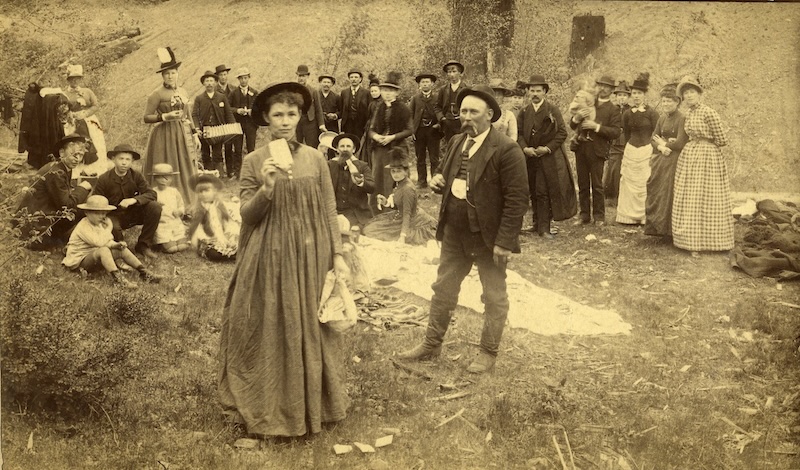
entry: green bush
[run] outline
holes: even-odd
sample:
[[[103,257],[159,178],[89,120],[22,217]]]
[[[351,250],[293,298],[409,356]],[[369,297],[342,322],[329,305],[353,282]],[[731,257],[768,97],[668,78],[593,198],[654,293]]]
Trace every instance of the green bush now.
[[[51,291],[46,291],[32,280],[14,279],[10,284],[0,320],[0,336],[2,359],[3,399],[16,401],[20,406],[55,411],[65,416],[85,411],[93,406],[102,405],[108,393],[135,375],[145,361],[147,335],[142,335],[139,328],[113,324],[107,321],[108,314],[101,311],[104,303],[85,297],[80,301],[67,293],[71,289],[63,289],[64,295]],[[136,323],[153,317],[146,310],[149,300],[134,308],[123,311],[126,320]],[[110,305],[123,305],[119,301]]]

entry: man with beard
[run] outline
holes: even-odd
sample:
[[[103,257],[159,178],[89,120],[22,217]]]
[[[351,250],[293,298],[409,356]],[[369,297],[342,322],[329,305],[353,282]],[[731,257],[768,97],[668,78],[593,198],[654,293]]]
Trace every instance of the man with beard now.
[[[501,110],[490,89],[484,85],[462,91],[454,105],[460,110],[461,134],[454,137],[448,144],[447,152],[429,185],[435,192],[443,194],[436,236],[442,245],[437,277],[432,287],[434,293],[431,302],[428,326],[422,344],[398,355],[403,360],[420,360],[438,356],[455,307],[462,282],[475,263],[483,286],[485,313],[479,354],[466,370],[471,373],[485,373],[493,368],[507,317],[509,306],[506,284],[506,266],[512,252],[519,252],[518,236],[527,207],[528,191],[525,160],[522,151],[516,143],[492,127],[491,123],[500,117]]]
[[[428,171],[426,165],[426,156],[430,161],[430,169],[432,174],[438,165],[439,161],[441,134],[441,125],[437,122],[436,113],[436,96],[432,90],[437,78],[434,74],[420,74],[415,79],[419,86],[420,92],[414,95],[410,102],[410,107],[413,118],[412,135],[416,155],[418,176],[417,185],[419,189],[427,188]]]
[[[588,107],[579,111],[570,121],[570,127],[575,130],[579,128],[588,131],[588,140],[577,141],[577,149],[575,150],[576,168],[579,189],[580,219],[576,221],[575,225],[588,224],[592,222],[592,215],[597,226],[603,226],[605,222],[605,209],[604,192],[602,180],[604,163],[608,157],[611,144],[621,133],[621,119],[618,108],[610,102],[610,96],[615,86],[615,80],[609,76],[603,76],[595,82],[597,91],[597,101],[595,105],[596,119],[592,120],[588,118],[590,111]]]
[[[447,76],[449,83],[439,90],[436,113],[443,133],[445,146],[447,145],[450,139],[456,134],[460,133],[459,110],[456,103],[459,93],[467,87],[462,79],[465,68],[459,61],[451,60],[443,66],[443,70]]]
[[[215,72],[207,71],[202,75],[200,82],[206,89],[195,97],[192,113],[193,123],[203,132],[203,128],[236,122],[233,113],[226,96],[217,90],[217,78]],[[211,144],[205,139],[201,139],[201,150],[203,165],[206,170],[216,169],[221,177],[225,172],[222,152],[223,142]]]
[[[337,153],[336,157],[328,161],[329,169],[336,198],[337,213],[346,217],[351,225],[351,228],[356,227],[363,228],[373,216],[368,202],[369,194],[376,192],[371,168],[367,163],[359,160],[354,156],[359,150],[359,141],[353,134],[341,134],[334,138],[332,144]]]
[[[296,134],[297,141],[317,149],[319,142],[319,137],[320,133],[326,130],[323,121],[323,112],[315,89],[308,84],[309,70],[306,65],[299,65],[296,72],[297,78],[297,82],[305,86],[308,90],[311,96],[311,102],[307,112],[303,113],[297,127]]]
[[[527,88],[531,103],[521,111],[518,142],[527,160],[528,179],[534,225],[533,229],[542,237],[549,239],[555,238],[550,231],[550,219],[562,220],[572,217],[576,210],[574,186],[562,149],[567,134],[566,127],[559,108],[545,100],[550,87],[542,75],[533,75],[527,84]]]
[[[361,139],[364,135],[369,118],[370,96],[369,91],[360,86],[364,77],[359,70],[353,69],[348,72],[349,87],[341,91],[340,97],[341,109],[341,129],[343,133],[349,133],[354,135]]]
[[[331,75],[320,75],[318,79],[320,86],[318,97],[322,110],[324,119],[324,125],[327,130],[339,133],[339,119],[341,115],[340,96],[331,91],[332,86],[336,83],[335,77]]]
[[[603,179],[603,185],[606,199],[612,199],[615,205],[619,192],[621,163],[626,143],[624,132],[622,132],[618,138],[613,141],[609,153],[609,158],[605,165]],[[612,97],[612,101],[619,108],[620,120],[625,111],[631,107],[628,103],[631,91],[625,80],[621,80],[615,89]]]

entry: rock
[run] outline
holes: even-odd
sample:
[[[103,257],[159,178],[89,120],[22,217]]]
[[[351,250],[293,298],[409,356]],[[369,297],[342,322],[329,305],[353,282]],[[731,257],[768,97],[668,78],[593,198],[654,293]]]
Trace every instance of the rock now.
[[[383,427],[379,429],[381,430],[380,431],[387,434],[397,435],[398,436],[402,434],[401,430],[399,428]],[[378,447],[380,446],[375,446]]]
[[[358,442],[353,442],[354,446],[358,448],[362,453],[373,453],[375,452],[375,448],[374,448],[370,445]]]
[[[593,234],[590,234],[585,237],[585,240],[590,242],[595,241],[597,241],[597,237]]]
[[[394,435],[390,434],[389,435],[379,438],[375,441],[375,447],[378,448],[384,447],[389,445],[392,444],[393,440],[393,436]],[[399,434],[399,429],[398,432]]]
[[[243,438],[239,438],[234,443],[234,447],[240,449],[256,449],[259,447],[260,441],[255,439]]]

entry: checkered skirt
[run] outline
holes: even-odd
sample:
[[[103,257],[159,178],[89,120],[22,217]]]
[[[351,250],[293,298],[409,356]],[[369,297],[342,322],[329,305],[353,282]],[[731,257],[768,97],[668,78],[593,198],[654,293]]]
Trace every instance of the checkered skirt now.
[[[679,156],[675,176],[672,220],[673,242],[676,247],[692,251],[725,251],[734,247],[733,218],[731,213],[730,184],[727,168],[720,147],[727,144],[727,139],[718,114],[710,108],[701,104],[690,110],[685,120],[685,129],[690,139]]]

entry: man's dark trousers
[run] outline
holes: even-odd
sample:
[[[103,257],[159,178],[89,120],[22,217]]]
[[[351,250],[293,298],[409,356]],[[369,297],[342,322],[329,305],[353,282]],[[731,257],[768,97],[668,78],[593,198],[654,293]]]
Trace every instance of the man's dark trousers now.
[[[602,182],[605,159],[596,156],[592,150],[583,145],[578,150],[575,155],[576,161],[576,168],[579,191],[579,196],[580,214],[581,220],[587,223],[591,221],[592,213],[596,222],[605,222],[605,207],[603,181]]]
[[[417,162],[418,183],[427,183],[427,178],[428,172],[426,166],[426,155],[430,162],[431,175],[438,166],[440,153],[440,136],[439,131],[431,126],[426,127],[420,126],[416,132],[414,145]]]
[[[137,225],[142,225],[142,230],[136,246],[144,246],[151,247],[155,245],[155,234],[161,217],[162,207],[157,201],[151,201],[143,205],[138,204],[109,213],[109,217],[113,224],[113,235],[115,241],[124,241],[124,236],[122,231]]]

